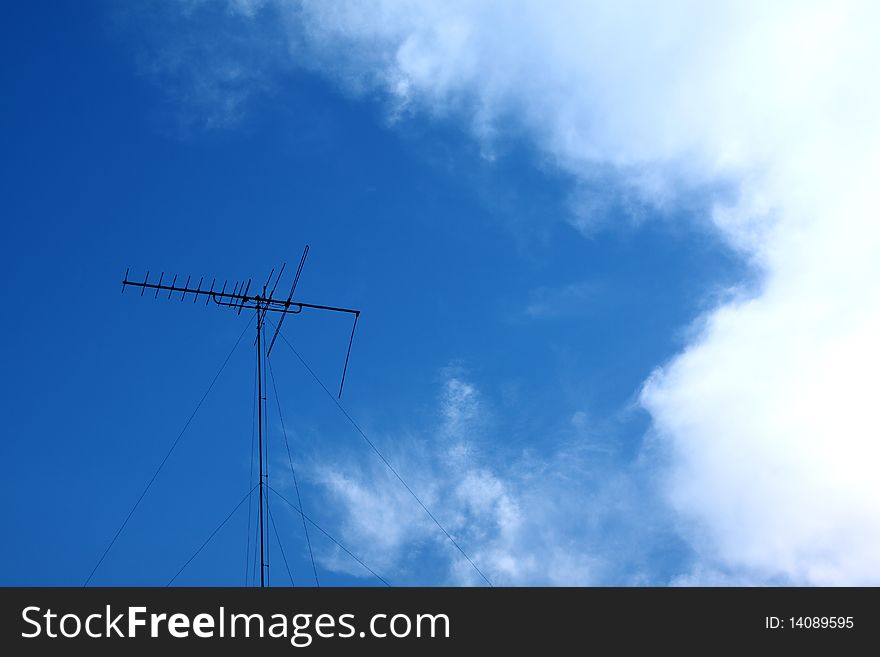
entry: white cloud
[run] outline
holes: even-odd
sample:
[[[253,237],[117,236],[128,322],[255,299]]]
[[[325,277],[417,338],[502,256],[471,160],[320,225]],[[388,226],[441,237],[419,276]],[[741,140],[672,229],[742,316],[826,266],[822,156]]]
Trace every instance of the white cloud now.
[[[492,413],[474,385],[447,370],[443,381],[437,421],[411,436],[396,436],[384,442],[396,468],[494,585],[577,585],[658,582],[646,566],[653,539],[666,531],[663,514],[651,497],[651,485],[636,471],[616,468],[608,454],[593,450],[583,414],[575,441],[564,441],[548,455],[523,454],[504,465],[494,459],[485,420]],[[366,563],[398,584],[482,584],[482,579],[379,460],[359,461],[335,454],[332,465],[326,462],[315,469],[312,477],[327,490],[341,516],[333,521],[343,541],[355,547]],[[318,553],[325,566],[363,577],[364,571],[337,551]],[[425,564],[441,564],[437,572]]]
[[[270,4],[285,20],[292,60],[330,74],[351,90],[383,89],[397,116],[413,110],[463,118],[488,148],[508,130],[526,131],[557,165],[579,178],[587,191],[610,175],[638,201],[666,211],[707,190],[722,190],[707,220],[761,273],[761,287],[707,313],[685,351],[654,372],[641,396],[669,453],[668,492],[703,560],[698,572],[734,572],[749,580],[809,583],[880,583],[880,487],[875,484],[879,453],[874,394],[880,363],[880,220],[875,178],[880,168],[880,42],[876,38],[880,6],[873,2],[553,2],[375,1],[316,2],[248,2],[248,16]],[[580,198],[574,205],[599,214],[608,202]],[[514,520],[522,506],[505,506],[489,485],[487,493]],[[573,223],[589,231],[594,223],[575,213]]]

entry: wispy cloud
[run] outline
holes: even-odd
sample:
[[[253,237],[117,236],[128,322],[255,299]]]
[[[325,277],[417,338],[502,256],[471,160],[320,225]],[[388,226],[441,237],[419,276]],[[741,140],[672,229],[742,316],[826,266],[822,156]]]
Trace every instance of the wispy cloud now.
[[[487,419],[494,411],[472,383],[446,370],[436,412],[425,417],[426,425],[406,435],[396,435],[383,441],[396,467],[481,569],[498,585],[571,585],[667,582],[649,565],[656,542],[675,542],[649,473],[636,464],[618,464],[609,450],[595,450],[585,413],[577,414],[573,423],[576,439],[555,440],[550,436],[539,437],[559,445],[547,455],[523,453],[513,460],[493,458],[494,448],[503,437],[494,434]],[[379,460],[364,461],[337,454],[332,461],[315,464],[310,477],[325,489],[339,515],[332,519],[344,540],[356,548],[368,564],[403,584],[480,584],[482,580]],[[333,550],[318,554],[324,566],[363,577],[364,571]]]
[[[172,3],[138,4],[128,3],[115,7],[116,21],[121,35],[135,50],[137,65],[143,75],[152,80],[177,102],[167,106],[184,131],[223,128],[238,125],[248,113],[249,105],[256,99],[273,93],[277,88],[279,74],[290,69],[290,60],[282,43],[287,39],[284,27],[265,14],[269,5],[258,11],[263,2],[207,2],[203,0],[182,0]]]

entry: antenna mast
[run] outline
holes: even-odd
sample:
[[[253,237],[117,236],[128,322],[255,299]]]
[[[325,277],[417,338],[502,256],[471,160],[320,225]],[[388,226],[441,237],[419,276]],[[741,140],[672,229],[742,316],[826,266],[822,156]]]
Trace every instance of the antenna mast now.
[[[258,432],[259,466],[259,500],[260,556],[261,567],[260,576],[260,586],[264,588],[268,565],[265,560],[264,545],[264,489],[263,456],[262,422],[264,410],[264,399],[262,387],[262,365],[263,357],[261,341],[261,336],[263,320],[259,306],[256,311],[256,327],[257,333],[256,340],[257,362],[258,398]]]
[[[213,301],[216,306],[230,308],[239,315],[243,309],[253,309],[256,314],[256,336],[258,395],[259,407],[258,417],[259,477],[260,587],[266,586],[268,581],[268,569],[266,541],[268,506],[268,491],[264,491],[264,486],[268,487],[268,468],[264,464],[263,435],[263,417],[266,399],[263,389],[263,372],[265,365],[286,316],[299,314],[305,309],[343,313],[353,317],[351,333],[340,382],[338,397],[341,397],[354,335],[360,310],[294,301],[293,297],[309,250],[308,244],[305,248],[286,299],[275,298],[274,294],[285,268],[283,263],[273,284],[274,268],[260,291],[249,295],[251,280],[234,283],[232,292],[227,292],[228,281],[224,281],[222,288],[218,292],[215,288],[217,280],[213,279],[209,289],[203,290],[204,277],[200,278],[197,288],[190,288],[191,275],[184,286],[176,286],[177,274],[173,278],[171,284],[163,284],[164,271],[156,283],[150,282],[148,270],[142,282],[130,280],[128,269],[122,282],[122,292],[128,287],[140,288],[142,297],[147,290],[155,290],[154,298],[167,291],[169,300],[176,293],[180,293],[181,302],[192,294],[194,304],[204,297],[206,306]],[[266,317],[269,312],[280,314],[273,336],[265,352],[263,352],[263,328]]]

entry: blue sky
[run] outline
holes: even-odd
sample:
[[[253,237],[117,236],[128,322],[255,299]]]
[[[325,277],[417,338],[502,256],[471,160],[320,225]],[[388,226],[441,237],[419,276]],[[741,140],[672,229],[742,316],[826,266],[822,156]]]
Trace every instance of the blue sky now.
[[[131,12],[111,3],[76,6],[27,3],[7,8],[3,28],[3,278],[8,296],[3,334],[3,513],[7,538],[1,546],[2,584],[81,584],[251,317],[119,292],[124,271],[260,279],[281,262],[295,265],[305,243],[312,247],[298,290],[300,300],[362,308],[343,404],[496,584],[666,584],[700,568],[705,531],[681,529],[694,518],[669,501],[669,462],[683,459],[657,436],[678,426],[656,399],[642,397],[644,381],[693,342],[693,322],[753,281],[756,255],[704,220],[732,182],[727,175],[689,183],[668,203],[643,193],[610,157],[587,177],[527,125],[498,113],[488,140],[459,109],[400,108],[378,87],[355,88],[325,63],[326,43],[307,61],[281,65],[261,39],[273,9],[244,19],[202,6]],[[282,344],[271,357],[306,513],[394,584],[472,584],[474,575]],[[248,333],[146,498],[96,574],[93,583],[163,585],[248,490],[252,420],[253,351]],[[175,583],[233,585],[245,583],[247,514],[243,507]],[[337,382],[349,329],[344,319],[305,314],[287,321],[285,333],[327,383]],[[299,520],[275,499],[273,509],[295,583],[310,584],[311,570]],[[313,532],[319,574],[324,584],[373,585],[376,581]],[[270,475],[280,490],[292,491],[274,400],[270,398]],[[273,583],[289,582],[277,555],[271,565]],[[243,75],[211,77],[232,58]],[[765,580],[792,574],[760,565]]]

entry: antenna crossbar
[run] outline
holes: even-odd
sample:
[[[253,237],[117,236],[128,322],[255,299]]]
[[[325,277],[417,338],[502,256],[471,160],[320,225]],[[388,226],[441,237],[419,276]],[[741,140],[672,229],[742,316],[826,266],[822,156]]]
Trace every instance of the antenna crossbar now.
[[[258,294],[252,295],[202,289],[200,284],[197,288],[167,284],[160,282],[152,283],[148,280],[138,281],[129,280],[127,273],[122,283],[124,291],[128,287],[140,288],[144,290],[155,290],[157,296],[160,290],[169,292],[169,297],[176,292],[181,292],[181,300],[185,299],[187,295],[206,298],[208,302],[213,301],[216,305],[230,307],[237,309],[257,309],[264,311],[292,314],[300,314],[304,308],[345,313],[358,316],[361,311],[356,309],[295,301],[291,299],[284,300]],[[225,287],[228,282],[223,282]]]

